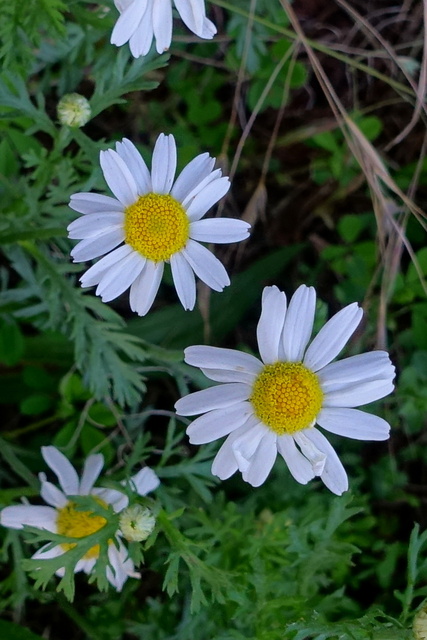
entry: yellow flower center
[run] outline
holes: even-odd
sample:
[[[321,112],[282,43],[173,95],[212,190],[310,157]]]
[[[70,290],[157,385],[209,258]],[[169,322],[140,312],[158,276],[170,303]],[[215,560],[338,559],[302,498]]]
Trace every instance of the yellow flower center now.
[[[322,405],[323,393],[317,376],[300,362],[277,362],[265,366],[255,381],[250,399],[256,416],[269,428],[279,435],[288,434],[293,434],[312,425]]]
[[[104,517],[94,514],[90,511],[79,511],[75,508],[76,504],[70,501],[63,507],[58,510],[58,514],[56,522],[58,534],[75,538],[82,538],[94,533],[104,527],[107,521]],[[85,559],[96,558],[99,556],[100,546],[95,544],[84,556]],[[74,547],[76,543],[61,543],[63,549],[68,550]],[[95,496],[95,501],[107,509],[107,503]]]
[[[174,254],[181,250],[186,244],[189,238],[189,220],[185,210],[181,204],[170,195],[166,194],[149,193],[144,196],[140,196],[136,202],[125,209],[125,221],[124,225],[125,237],[125,242],[142,255],[155,262],[168,260]]]

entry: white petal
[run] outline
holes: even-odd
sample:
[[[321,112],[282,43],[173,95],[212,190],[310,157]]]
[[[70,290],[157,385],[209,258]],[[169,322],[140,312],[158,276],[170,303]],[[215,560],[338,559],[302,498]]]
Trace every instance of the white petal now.
[[[204,153],[197,156],[185,166],[177,178],[171,191],[171,195],[178,201],[182,203],[191,191],[197,187],[200,182],[210,175],[215,163],[215,159],[210,157],[208,153]]]
[[[125,508],[127,507],[129,501],[127,496],[123,493],[119,491],[112,489],[100,488],[96,487],[92,489],[91,494],[97,496],[103,500],[103,501],[112,506],[113,510],[117,513],[121,512]]]
[[[155,0],[153,7],[153,29],[156,40],[156,49],[159,54],[161,54],[169,49],[172,38],[172,13],[171,0]]]
[[[155,263],[148,260],[142,272],[134,282],[131,287],[130,294],[130,305],[131,309],[141,316],[145,315],[151,307],[159,288],[164,269],[164,262]]]
[[[119,549],[117,549],[115,545],[111,543],[108,548],[108,556],[111,567],[107,567],[106,576],[110,583],[115,587],[119,593],[122,589],[124,584],[129,576],[136,577],[141,577],[135,570],[133,562],[129,557],[128,552],[121,541],[119,539]]]
[[[314,321],[316,298],[315,288],[302,285],[295,292],[290,301],[283,328],[283,336],[282,340],[283,350],[283,360],[287,361],[296,362],[302,361],[305,349],[311,336]]]
[[[279,356],[279,344],[286,312],[286,296],[275,286],[263,288],[262,297],[262,312],[257,327],[257,338],[259,350],[262,359],[265,364],[270,364],[276,362]]]
[[[196,299],[196,288],[194,272],[184,257],[181,253],[176,253],[171,256],[170,261],[172,275],[175,287],[180,301],[185,310],[192,310],[194,307]]]
[[[229,218],[213,218],[195,221],[190,224],[190,237],[194,240],[201,242],[212,243],[231,243],[241,241],[249,237],[249,230],[251,225],[241,220]]]
[[[277,446],[276,444],[277,436],[273,431],[268,431],[263,436],[251,460],[248,468],[242,475],[244,480],[254,487],[257,487],[263,484],[270,472],[273,466],[277,456]]]
[[[86,459],[81,477],[80,484],[80,495],[89,495],[94,485],[100,474],[104,464],[104,458],[102,454],[95,454],[91,455]]]
[[[56,475],[62,489],[67,496],[72,495],[77,495],[79,491],[79,480],[77,472],[67,458],[54,446],[45,446],[41,448],[42,455],[45,461],[50,468]]]
[[[111,228],[106,230],[106,232],[93,238],[84,239],[77,244],[71,252],[74,262],[82,262],[94,259],[107,253],[114,249],[124,241],[124,233],[122,228]]]
[[[156,142],[152,159],[152,172],[151,170],[153,192],[160,194],[165,194],[169,193],[175,176],[177,158],[176,157],[176,144],[173,135],[160,134]]]
[[[47,544],[37,551],[32,555],[32,559],[49,559],[57,557],[63,555],[65,551],[64,551],[60,545],[58,545],[50,549],[46,548],[50,546]]]
[[[100,162],[104,177],[110,189],[119,201],[126,207],[135,203],[138,198],[138,190],[134,178],[122,158],[114,151],[110,149],[100,152]]]
[[[119,12],[122,13],[136,0],[114,0],[114,3]]]
[[[353,303],[344,308],[332,317],[319,332],[308,348],[304,358],[304,364],[310,369],[315,372],[331,362],[340,352],[356,329],[363,315],[363,310],[358,307],[357,303]]]
[[[133,143],[125,138],[120,142],[115,143],[117,152],[127,165],[136,183],[139,195],[143,195],[152,191],[151,178],[148,168],[141,155]]]
[[[196,34],[200,37],[204,39],[212,39],[217,32],[217,29],[213,22],[207,18],[204,18],[201,34]]]
[[[153,31],[152,16],[152,6],[151,4],[152,0],[150,0],[150,5],[144,14],[129,41],[129,45],[132,55],[136,58],[147,55],[150,50],[154,35]],[[151,181],[151,175],[150,177],[150,183]]]
[[[324,470],[326,462],[326,454],[320,449],[314,445],[307,435],[310,430],[310,432],[314,429],[306,429],[306,430],[298,432],[293,435],[294,440],[301,450],[303,455],[306,457],[310,464],[313,472],[315,476],[321,476]]]
[[[391,382],[394,377],[395,370],[386,352],[382,351],[374,351],[354,356],[335,362],[329,364],[322,369],[317,374],[321,382],[323,391],[328,392],[339,390],[344,386],[352,383],[378,379],[387,379]]]
[[[394,387],[393,383],[388,380],[372,380],[374,381],[361,382],[345,386],[339,390],[324,394],[323,407],[357,407],[374,401],[384,397],[393,391]]]
[[[147,0],[135,0],[133,3],[129,4],[127,8],[122,12],[115,25],[111,37],[111,43],[120,46],[129,40],[135,29],[142,18],[147,7]]]
[[[231,445],[236,436],[241,435],[241,429],[244,429],[244,426],[237,429],[230,434],[220,448],[212,464],[211,470],[212,474],[217,476],[222,480],[228,479],[232,475],[238,470],[238,465]]]
[[[253,425],[258,423],[254,416],[250,416],[248,420],[240,427],[232,432],[227,438],[219,450],[213,462],[211,470],[213,475],[218,476],[221,480],[225,480],[235,473],[239,469],[233,446],[233,445],[236,440],[241,441],[242,437],[244,438],[248,431]]]
[[[69,239],[83,239],[97,236],[108,231],[116,230],[123,225],[123,214],[118,212],[105,212],[101,213],[95,213],[82,216],[71,223],[67,227]]]
[[[243,474],[247,471],[250,465],[251,459],[263,437],[268,432],[268,428],[264,425],[252,414],[247,419],[244,432],[232,442],[232,447],[239,469]]]
[[[110,268],[102,277],[96,290],[96,294],[100,296],[104,302],[108,302],[114,299],[126,291],[141,273],[144,267],[146,260],[138,252],[132,252]]]
[[[205,11],[204,0],[174,0],[175,5],[183,21],[192,32],[200,36],[203,28],[203,22],[205,15]]]
[[[323,472],[320,477],[326,486],[336,495],[340,495],[348,489],[348,480],[347,475],[335,451],[326,438],[316,429],[312,428],[305,431],[307,437],[312,441],[314,445],[326,454],[326,461]]]
[[[230,182],[228,177],[223,177],[209,183],[206,187],[195,196],[187,210],[187,214],[190,220],[194,221],[198,220],[205,215],[205,213],[227,193],[230,187]]]
[[[277,438],[277,447],[279,452],[282,456],[289,469],[290,472],[296,481],[302,484],[306,484],[315,477],[315,476],[311,463],[302,454],[297,448],[293,437],[289,435],[284,435]]]
[[[82,559],[77,562],[75,568],[75,572],[82,571],[88,575],[90,575],[92,572],[97,560],[97,558],[91,558],[89,559]]]
[[[5,507],[0,513],[0,522],[3,526],[15,529],[22,529],[24,525],[28,525],[53,532],[56,532],[56,528],[57,510],[51,507],[45,506],[19,505]]]
[[[183,207],[187,209],[193,201],[196,196],[200,193],[211,183],[218,180],[222,175],[222,169],[217,169],[212,171],[207,175],[199,182],[196,185],[185,197],[185,198],[182,202]],[[199,218],[203,216],[200,215]],[[193,219],[198,219],[197,217]]]
[[[87,192],[82,192],[71,195],[70,200],[69,207],[74,210],[80,213],[85,214],[101,213],[108,211],[123,212],[123,205],[117,200],[108,196]]]
[[[330,432],[339,435],[359,440],[372,441],[381,441],[389,438],[390,426],[385,420],[377,416],[361,411],[355,409],[341,408],[323,408],[318,416],[316,420],[319,425]]]
[[[46,480],[46,474],[40,472],[39,477],[41,483],[41,487],[40,494],[44,501],[48,504],[52,506],[57,508],[61,508],[65,506],[68,502],[68,500],[64,493],[53,484]]]
[[[188,347],[184,350],[185,362],[190,365],[200,367],[205,367],[209,369],[216,369],[234,372],[241,372],[250,374],[257,376],[263,367],[262,363],[255,357],[247,353],[235,350],[223,348],[208,346],[197,345]]]
[[[230,282],[227,272],[221,262],[205,247],[190,239],[187,243],[186,247],[182,249],[182,253],[198,277],[211,288],[216,291],[221,292],[225,286],[229,286]]]
[[[109,253],[91,267],[81,276],[80,281],[83,287],[88,287],[99,283],[104,274],[108,272],[110,268],[121,261],[125,257],[131,254],[134,250],[130,246],[125,244]]]
[[[227,384],[218,385],[186,395],[175,403],[175,409],[178,414],[184,416],[200,414],[215,409],[219,409],[231,406],[236,403],[247,400],[251,393],[251,389],[248,385],[240,383],[231,383]]]
[[[223,382],[227,383],[232,382],[239,382],[247,384],[252,386],[256,378],[256,374],[241,370],[232,370],[234,371],[220,369],[206,368],[201,368],[202,373],[208,378],[214,381],[219,382]]]
[[[192,422],[188,427],[186,432],[192,444],[204,444],[215,440],[227,435],[244,424],[248,417],[253,411],[252,406],[246,402],[241,402],[230,407],[214,410],[206,413]]]
[[[153,491],[159,486],[160,482],[159,478],[156,474],[152,469],[148,467],[144,467],[138,472],[130,478],[131,483],[135,488],[135,490],[139,495],[144,496]]]

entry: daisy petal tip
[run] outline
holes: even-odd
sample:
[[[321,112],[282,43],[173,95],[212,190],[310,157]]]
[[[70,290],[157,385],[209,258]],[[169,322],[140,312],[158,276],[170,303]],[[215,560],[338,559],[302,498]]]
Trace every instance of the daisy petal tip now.
[[[333,493],[339,497],[341,497],[344,493],[348,491],[349,487],[348,482],[343,486],[337,487],[339,486],[333,487],[334,488],[329,487],[332,493]]]
[[[197,437],[197,434],[192,433],[192,431],[188,428],[187,427],[186,434],[187,436],[190,444],[193,445],[197,445],[204,444],[203,438]],[[179,412],[178,415],[180,415]]]
[[[249,478],[247,473],[242,473],[242,479],[254,488],[258,488],[260,486],[264,483],[264,480],[261,480],[261,482],[258,478],[257,480]]]
[[[52,452],[56,452],[58,450],[52,445],[41,446],[41,450],[43,458],[46,459],[46,456],[49,456]]]
[[[187,311],[192,311],[194,308],[195,304],[194,303],[190,305],[189,304],[183,305],[184,310]]]
[[[183,398],[181,398],[175,402],[174,406],[175,412],[178,414],[176,415],[182,416],[186,414],[181,413],[180,410],[181,405],[182,407],[182,402]]]
[[[194,345],[192,346],[186,347],[184,350],[184,362],[192,366],[194,365],[192,361],[195,356],[196,358],[199,351],[199,347],[198,345]]]

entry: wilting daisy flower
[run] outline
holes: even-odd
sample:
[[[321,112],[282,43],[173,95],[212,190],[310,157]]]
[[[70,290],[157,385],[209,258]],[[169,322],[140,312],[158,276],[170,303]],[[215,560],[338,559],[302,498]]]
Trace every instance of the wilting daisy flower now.
[[[97,285],[96,293],[106,302],[114,299],[130,287],[130,307],[140,315],[145,315],[152,305],[161,281],[165,262],[170,262],[173,279],[180,301],[185,309],[193,309],[196,297],[195,274],[214,290],[220,291],[230,283],[227,273],[221,262],[201,243],[232,243],[248,238],[250,225],[241,220],[220,218],[201,220],[208,210],[226,194],[230,185],[228,177],[221,177],[221,169],[213,170],[215,159],[204,153],[193,159],[182,171],[174,182],[177,158],[174,136],[161,134],[157,140],[153,153],[151,173],[134,145],[127,138],[116,144],[116,150],[100,151],[100,161],[106,182],[117,199],[93,193],[78,193],[71,196],[70,207],[84,215],[68,226],[69,238],[82,239],[70,253],[77,263],[105,255],[80,278],[83,287]]]
[[[106,507],[110,505],[117,514],[128,506],[128,496],[121,492],[113,489],[93,487],[105,463],[102,454],[91,455],[86,459],[81,479],[66,457],[53,446],[42,447],[42,454],[47,464],[58,478],[60,489],[47,480],[44,473],[39,474],[41,485],[41,496],[49,506],[20,505],[5,507],[0,514],[0,522],[3,526],[15,529],[22,529],[25,524],[73,538],[82,538],[98,531],[106,524],[106,519],[89,511],[77,510],[70,496],[95,496],[98,503]],[[107,567],[106,578],[119,592],[128,577],[140,578],[140,574],[136,572],[133,561],[129,558],[127,550],[121,539],[121,531],[116,534],[117,546],[111,541],[108,547],[108,557],[112,568]],[[158,487],[160,481],[152,469],[145,467],[130,479],[130,485],[138,495],[145,495]],[[75,572],[82,571],[89,575],[93,570],[99,554],[99,544],[90,549],[78,562],[75,567]],[[73,543],[65,543],[48,549],[48,544],[33,555],[33,559],[45,559],[63,555]],[[64,576],[64,568],[56,572],[58,576]]]
[[[147,539],[154,529],[156,520],[154,515],[151,510],[138,504],[136,504],[126,508],[120,515],[119,521],[121,532],[125,539],[129,541],[142,541]]]
[[[111,35],[111,43],[120,46],[129,41],[130,50],[134,57],[144,56],[149,52],[154,36],[156,43],[156,51],[161,54],[169,48],[172,38],[172,0],[115,0],[115,4],[121,15],[118,19]],[[216,27],[206,16],[204,0],[173,0],[175,6],[183,21],[192,32],[203,39],[212,39],[216,32]]]
[[[176,412],[181,415],[205,414],[192,422],[187,431],[192,444],[203,444],[228,435],[212,464],[212,472],[224,480],[238,470],[252,486],[259,486],[265,481],[279,452],[287,464],[291,473],[298,482],[305,484],[315,476],[319,476],[330,490],[340,496],[348,487],[347,475],[334,449],[315,424],[332,433],[360,440],[386,440],[389,435],[389,424],[381,418],[354,408],[384,397],[393,390],[394,369],[386,352],[376,351],[350,357],[337,362],[333,362],[359,324],[363,313],[356,303],[348,305],[329,320],[308,346],[313,326],[316,296],[314,288],[302,285],[296,292],[287,307],[286,296],[276,287],[266,287],[263,292],[261,316],[256,330],[261,360],[247,353],[207,346],[193,346],[185,349],[185,360],[188,364],[199,367],[207,377],[221,384],[185,396],[176,403]]]

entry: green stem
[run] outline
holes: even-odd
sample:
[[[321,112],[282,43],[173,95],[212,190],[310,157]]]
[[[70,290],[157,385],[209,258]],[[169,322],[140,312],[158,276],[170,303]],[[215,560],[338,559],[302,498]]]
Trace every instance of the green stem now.
[[[63,596],[59,594],[57,599],[60,607],[64,612],[86,635],[86,636],[92,640],[104,640],[104,635],[96,630],[88,623],[84,617],[80,615],[68,601]]]
[[[5,439],[0,439],[0,455],[13,471],[23,479],[29,486],[38,491],[40,486],[38,479],[35,477],[21,461],[15,453],[14,449]]]
[[[58,416],[54,415],[32,423],[26,426],[12,431],[8,431],[4,432],[3,436],[8,439],[14,439],[21,435],[38,430],[40,428],[50,424],[54,422],[58,419]]]

